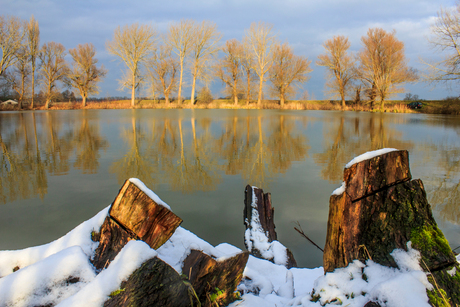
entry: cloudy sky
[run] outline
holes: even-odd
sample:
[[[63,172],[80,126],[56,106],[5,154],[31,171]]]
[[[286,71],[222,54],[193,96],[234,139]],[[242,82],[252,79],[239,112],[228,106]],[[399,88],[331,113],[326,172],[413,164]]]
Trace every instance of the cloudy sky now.
[[[325,70],[314,64],[318,55],[324,52],[323,42],[335,35],[347,35],[351,43],[351,51],[358,51],[361,47],[360,39],[370,28],[379,27],[389,31],[395,30],[397,38],[405,43],[407,57],[411,66],[423,71],[424,65],[420,63],[420,58],[435,59],[440,56],[431,48],[427,41],[430,36],[430,27],[441,7],[446,8],[452,7],[457,3],[453,0],[388,0],[384,1],[366,0],[199,0],[131,0],[0,0],[0,14],[14,15],[27,20],[32,14],[38,20],[40,28],[41,43],[52,41],[62,43],[67,49],[74,48],[81,43],[93,43],[97,50],[97,58],[110,72],[100,85],[102,97],[128,95],[130,93],[118,91],[117,79],[121,77],[123,65],[105,50],[105,42],[111,39],[114,29],[119,25],[137,23],[149,23],[155,26],[159,32],[165,32],[170,24],[184,19],[207,20],[215,22],[223,35],[222,42],[234,38],[241,40],[245,30],[249,28],[251,23],[260,21],[271,23],[280,40],[291,44],[296,54],[306,56],[312,63],[311,80],[303,87],[316,99],[329,98],[324,95]],[[406,86],[406,91],[426,99],[434,99],[459,94],[441,86],[434,88],[424,83]],[[221,95],[218,82],[212,87],[215,97]],[[400,94],[398,98],[403,98],[405,94]]]

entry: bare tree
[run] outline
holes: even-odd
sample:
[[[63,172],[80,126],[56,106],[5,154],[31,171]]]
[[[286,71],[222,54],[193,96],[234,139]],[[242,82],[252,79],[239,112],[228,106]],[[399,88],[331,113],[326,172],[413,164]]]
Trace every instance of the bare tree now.
[[[18,106],[21,110],[23,106],[22,104],[25,96],[26,90],[26,84],[28,81],[30,73],[30,68],[28,64],[28,54],[24,45],[23,47],[17,50],[16,55],[16,61],[14,65],[10,67],[9,71],[6,71],[4,75],[7,82],[12,89],[18,93],[18,100],[19,104]]]
[[[149,54],[154,50],[155,44],[156,30],[149,25],[140,25],[136,23],[131,25],[119,26],[115,29],[113,39],[106,43],[106,47],[109,52],[121,58],[128,68],[130,73],[131,81],[128,82],[122,81],[122,84],[131,88],[131,107],[135,107],[135,92],[136,88],[139,83],[136,79],[140,74],[141,65],[147,60]]]
[[[251,51],[247,41],[243,41],[242,48],[241,62],[242,68],[243,73],[246,79],[246,104],[249,105],[251,98],[251,90],[252,92],[251,83],[254,79],[255,80],[256,75],[255,74],[253,68],[255,64],[253,53]]]
[[[177,61],[172,55],[171,46],[167,45],[161,45],[158,49],[154,56],[149,60],[148,64],[148,68],[152,74],[155,74],[155,78],[158,82],[158,85],[153,84],[152,87],[157,87],[163,92],[165,99],[165,103],[169,104],[169,99],[170,95],[176,87],[177,83],[176,76],[179,65]]]
[[[219,49],[217,45],[222,36],[218,31],[215,23],[207,21],[203,21],[202,23],[196,25],[195,27],[192,44],[191,52],[192,64],[191,62],[192,81],[191,104],[194,105],[195,96],[196,80],[203,75],[206,66],[209,66],[209,61],[214,54],[216,54]]]
[[[53,98],[58,93],[55,89],[57,85],[57,81],[62,81],[67,75],[69,70],[66,62],[64,58],[65,54],[65,48],[61,43],[50,42],[43,45],[39,57],[42,63],[41,68],[39,72],[39,78],[45,97],[46,101],[45,108],[48,109],[50,102]]]
[[[318,56],[317,65],[326,67],[328,75],[328,80],[326,84],[330,91],[332,93],[340,96],[342,103],[342,108],[345,108],[345,97],[348,95],[351,88],[353,79],[356,77],[355,61],[353,57],[347,53],[348,49],[351,47],[347,37],[343,36],[334,36],[333,38],[326,41],[322,46],[326,49],[325,53]]]
[[[19,18],[12,16],[8,16],[0,15],[0,47],[1,51],[0,66],[0,76],[4,73],[7,68],[15,63],[17,59],[16,56],[16,52],[22,47],[23,43],[24,32],[22,27],[23,23]]]
[[[272,33],[272,25],[266,24],[262,22],[257,23],[252,23],[248,31],[246,31],[244,39],[246,44],[250,47],[253,53],[255,59],[253,68],[259,78],[259,87],[258,100],[257,105],[260,106],[261,105],[264,81],[265,75],[269,70],[272,64],[273,57],[272,56],[273,51],[273,47],[276,42],[276,37]]]
[[[407,66],[407,62],[404,51],[404,43],[396,39],[395,32],[389,33],[382,29],[378,28],[368,29],[367,36],[363,36],[361,40],[364,48],[358,54],[360,64],[357,70],[358,76],[365,85],[367,89],[371,91],[371,104],[373,104],[373,97],[380,97],[380,107],[383,111],[384,106],[384,102],[391,94],[398,93],[404,90],[401,85],[408,82],[412,82],[417,80],[417,75],[415,71]]]
[[[234,105],[238,105],[238,96],[241,80],[242,75],[241,64],[243,52],[243,48],[240,42],[235,39],[230,40],[226,41],[225,45],[222,49],[224,56],[219,59],[215,67],[215,73],[218,78],[224,83],[226,87],[229,91],[234,101]]]
[[[273,46],[273,63],[268,73],[272,86],[272,91],[279,96],[281,106],[284,106],[285,101],[288,96],[295,93],[294,85],[299,85],[307,81],[310,78],[306,75],[311,72],[310,63],[305,57],[294,55],[291,47],[287,43],[281,44],[283,45],[277,44]]]
[[[26,23],[25,29],[26,33],[27,42],[26,42],[28,53],[29,58],[31,65],[31,108],[35,107],[34,106],[35,86],[35,71],[37,67],[37,59],[39,58],[40,46],[39,47],[40,41],[40,37],[39,39],[40,34],[38,20],[37,22],[32,14],[30,21]]]
[[[68,50],[73,60],[72,67],[69,72],[68,77],[71,86],[79,90],[82,100],[82,107],[86,107],[86,101],[89,94],[98,94],[99,92],[98,84],[105,76],[107,72],[102,65],[99,69],[96,65],[98,61],[95,57],[96,53],[95,47],[90,43],[83,44],[85,45],[79,44],[76,48]]]
[[[428,73],[424,75],[424,80],[434,83],[442,82],[448,85],[449,81],[456,81],[460,80],[460,1],[455,9],[445,9],[441,8],[435,22],[431,27],[431,31],[434,37],[428,40],[434,48],[445,53],[443,60],[436,62],[428,62],[422,59],[422,62],[428,66]]]
[[[183,75],[185,64],[185,59],[189,54],[193,45],[193,41],[195,32],[196,24],[194,20],[186,20],[182,19],[179,23],[173,24],[170,26],[168,34],[167,43],[171,46],[172,50],[179,58],[180,70],[180,74],[178,88],[178,103],[182,103],[182,93]]]

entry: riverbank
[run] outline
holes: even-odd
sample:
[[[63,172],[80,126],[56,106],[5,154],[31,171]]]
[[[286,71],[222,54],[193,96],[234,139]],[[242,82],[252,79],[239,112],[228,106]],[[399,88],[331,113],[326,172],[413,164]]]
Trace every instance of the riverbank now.
[[[236,105],[230,99],[217,99],[209,103],[205,104],[199,102],[195,105],[191,105],[189,100],[185,100],[180,104],[174,102],[166,104],[164,101],[142,100],[137,100],[134,108],[139,109],[189,109],[193,108],[198,109],[273,109],[296,110],[342,110],[340,101],[324,100],[296,100],[288,102],[283,106],[280,106],[277,100],[264,100],[259,107],[256,102],[248,104],[243,99]],[[396,113],[416,113],[439,114],[445,114],[460,115],[460,100],[454,99],[443,100],[423,101],[423,107],[420,109],[411,109],[407,106],[408,102],[397,100],[387,101],[383,112]],[[49,109],[54,110],[89,109],[131,109],[131,100],[118,100],[115,101],[88,102],[86,107],[82,107],[80,102],[60,102],[52,103]],[[367,103],[359,104],[349,102],[344,110],[349,111],[381,112],[381,109],[372,109]],[[0,105],[0,111],[14,111],[18,110],[18,106],[8,105]],[[33,108],[33,110],[45,110],[43,104]],[[27,104],[23,109],[26,110],[32,110]]]

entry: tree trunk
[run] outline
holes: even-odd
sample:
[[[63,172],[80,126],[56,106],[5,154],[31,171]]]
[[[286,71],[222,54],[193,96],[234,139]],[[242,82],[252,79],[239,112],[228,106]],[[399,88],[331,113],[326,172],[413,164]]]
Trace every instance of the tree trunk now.
[[[168,209],[160,204],[158,204],[133,183],[127,180],[120,190],[111,207],[109,212],[109,216],[101,227],[101,234],[99,240],[99,245],[93,259],[93,264],[99,269],[111,262],[125,244],[132,239],[145,241],[152,248],[157,249],[167,241],[183,220],[178,217]]]
[[[164,307],[178,307],[199,306],[193,289],[187,279],[183,279],[173,268],[157,257],[148,260],[139,268],[133,272],[127,280],[122,282],[118,293],[111,295],[109,299],[104,303],[103,307],[122,307],[141,306]]]
[[[325,272],[330,272],[337,268],[344,267],[356,259],[363,261],[370,259],[384,266],[398,267],[390,253],[397,248],[407,250],[407,242],[412,241],[412,247],[421,252],[422,259],[421,266],[426,272],[435,272],[441,276],[440,280],[436,280],[441,289],[445,291],[455,305],[460,303],[460,268],[448,243],[437,226],[426,198],[426,194],[421,180],[411,180],[408,151],[394,151],[352,165],[344,171],[344,188],[342,192],[331,195],[330,202],[326,242],[323,259]],[[457,273],[452,276],[446,276],[445,271],[457,267]],[[435,287],[432,295],[439,296]],[[444,278],[445,282],[439,282]]]
[[[274,209],[271,204],[271,194],[269,193],[264,194],[262,189],[261,189],[247,185],[245,189],[244,212],[244,223],[246,227],[245,238],[245,245],[251,254],[252,255],[258,258],[266,259],[272,262],[276,263],[275,257],[266,257],[267,251],[259,249],[256,241],[260,238],[255,238],[252,234],[256,231],[256,236],[265,235],[268,243],[277,241],[277,235],[275,230],[274,217]],[[292,253],[289,249],[285,248],[286,250],[287,261],[285,264],[286,268],[296,267],[297,265]]]
[[[285,102],[285,98],[284,93],[280,93],[280,106],[283,107],[284,107]]]
[[[82,95],[82,107],[86,107],[86,102],[87,98],[86,95]]]
[[[48,98],[47,97],[45,105],[45,109],[49,109],[50,99]]]
[[[181,60],[180,63],[180,77],[179,81],[178,96],[178,104],[181,104],[181,98],[182,100],[181,95],[182,88],[183,74],[183,60]]]
[[[247,99],[246,104],[249,105],[250,101],[250,73],[251,72],[247,71]]]
[[[263,75],[260,79],[259,89],[258,98],[257,106],[260,107],[261,105],[262,100],[263,84]]]
[[[228,259],[222,261],[218,261],[198,250],[192,250],[184,261],[182,273],[188,277],[203,307],[226,306],[236,300],[235,292],[238,285],[242,279],[244,270],[248,261],[249,253],[245,252],[236,255]]]
[[[236,107],[238,104],[238,93],[237,84],[237,80],[234,80],[233,86],[233,90],[234,104]]]
[[[32,65],[32,86],[31,84],[32,90],[32,94],[31,107],[33,110],[34,106],[34,102],[35,88],[35,76],[34,78],[35,67],[36,66]]]
[[[136,89],[135,80],[136,82],[135,77],[135,73],[133,73],[132,78],[132,82],[131,99],[131,108],[134,108],[135,104],[135,87]]]
[[[192,74],[192,86],[191,99],[190,104],[193,106],[195,103],[195,96],[196,82],[196,78],[197,70],[195,66],[194,70],[195,70],[194,74]]]

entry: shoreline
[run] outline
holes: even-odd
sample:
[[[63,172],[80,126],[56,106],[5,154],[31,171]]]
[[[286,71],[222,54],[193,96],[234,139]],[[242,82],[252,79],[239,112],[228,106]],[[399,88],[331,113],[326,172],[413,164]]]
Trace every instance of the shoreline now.
[[[325,100],[297,100],[286,102],[284,106],[280,106],[277,100],[265,100],[259,107],[255,101],[246,105],[246,101],[242,101],[236,105],[228,99],[217,99],[212,102],[207,104],[199,103],[191,105],[189,100],[185,100],[180,104],[174,102],[168,103],[149,100],[137,100],[136,105],[132,108],[130,100],[100,101],[88,101],[86,107],[82,107],[80,102],[59,102],[51,103],[49,110],[71,110],[90,109],[266,109],[289,110],[336,110],[366,112],[411,113],[434,114],[460,115],[460,103],[440,100],[441,101],[423,101],[423,107],[420,109],[411,109],[406,105],[410,102],[396,100],[385,102],[385,106],[383,111],[378,108],[371,109],[367,103],[360,104],[350,103],[343,110],[339,101]],[[0,105],[0,111],[39,110],[46,110],[42,104],[32,109],[27,105],[20,109],[14,105]]]

